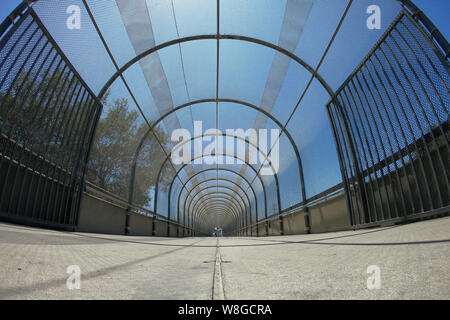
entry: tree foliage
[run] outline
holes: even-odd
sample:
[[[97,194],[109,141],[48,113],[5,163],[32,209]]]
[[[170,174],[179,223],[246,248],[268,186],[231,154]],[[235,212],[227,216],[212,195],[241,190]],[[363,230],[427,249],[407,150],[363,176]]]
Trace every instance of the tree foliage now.
[[[136,150],[148,127],[147,123],[141,120],[136,110],[129,110],[128,100],[124,98],[115,99],[112,103],[106,102],[107,98],[103,100],[105,109],[103,117],[99,121],[90,159],[87,179],[100,187],[124,198],[128,198],[130,179],[130,172]],[[165,158],[165,154],[155,137],[151,134],[143,145],[138,158],[136,171],[139,176],[134,188],[133,203],[142,206],[147,206],[152,199],[151,195],[160,166],[154,164]],[[166,134],[158,127],[154,132],[162,145],[166,145],[168,139]],[[169,173],[165,172],[171,170],[167,167],[162,171],[161,182],[163,190],[167,185]]]
[[[78,138],[87,134],[79,124],[81,119],[86,120],[86,114],[89,110],[78,93],[80,88],[72,73],[61,67],[54,66],[49,69],[43,68],[39,73],[27,70],[23,70],[0,88],[0,122],[2,135],[10,141],[15,141],[50,161],[61,161],[61,165],[70,171],[74,169],[78,159],[74,146],[76,142],[78,149],[83,140]],[[122,97],[108,103],[109,92],[103,100],[103,114],[98,124],[88,166],[87,180],[121,197],[128,198],[131,165],[137,147],[148,128],[148,124],[144,122],[137,111],[130,110],[128,100]],[[155,129],[143,145],[137,164],[139,175],[139,183],[135,186],[134,203],[141,206],[147,206],[152,199],[151,194],[160,167],[154,163],[165,159],[165,155],[154,134],[164,147],[169,139],[162,129]],[[161,177],[161,186],[163,190],[168,182],[168,172],[172,168],[164,167]],[[87,138],[84,143],[88,143]]]

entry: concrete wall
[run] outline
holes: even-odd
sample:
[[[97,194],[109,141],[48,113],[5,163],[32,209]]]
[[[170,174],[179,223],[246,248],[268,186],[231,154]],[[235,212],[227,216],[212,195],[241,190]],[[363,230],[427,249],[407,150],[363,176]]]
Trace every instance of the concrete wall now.
[[[125,208],[111,203],[85,193],[83,197],[78,227],[77,231],[112,234],[124,234],[126,212]],[[345,196],[343,194],[316,205],[309,208],[311,225],[311,232],[315,233],[344,230],[350,229]],[[152,218],[132,213],[130,219],[130,235],[151,236],[152,232]],[[284,216],[284,235],[305,233],[304,213],[301,211]],[[155,236],[167,237],[167,222],[155,220]],[[280,235],[280,224],[278,218],[269,222],[269,236],[275,236]],[[256,230],[258,229],[259,236],[266,236],[265,227],[264,222],[252,227],[252,235],[256,236]],[[176,235],[177,226],[171,223],[170,228],[170,236],[175,237]],[[178,236],[182,236],[181,228]]]
[[[305,233],[305,224],[303,211],[299,212],[297,212],[284,217],[284,234],[287,235],[296,234],[300,234]]]
[[[170,235],[171,237],[175,237],[177,236],[176,232],[177,234],[177,225],[171,224],[170,225]],[[182,236],[182,229],[180,228],[178,232],[179,232],[179,236]]]
[[[258,224],[258,228],[259,236],[266,236],[265,223],[260,223],[262,224]]]
[[[271,221],[269,221],[269,226],[268,230],[269,232],[269,236],[275,236],[280,235],[280,221],[279,219],[275,219]]]
[[[77,231],[97,233],[116,234],[124,234],[126,212],[124,208],[119,207],[84,193],[79,214],[79,219]]]
[[[257,233],[256,232],[257,227],[255,226],[254,225],[251,229],[251,234],[250,231],[248,235],[250,236],[250,233],[252,236],[256,236]]]
[[[311,233],[317,233],[334,231],[347,230],[351,229],[348,214],[345,194],[341,194],[341,195],[328,199],[322,203],[319,203],[309,208],[310,215]],[[303,210],[284,216],[283,220],[284,224],[284,235],[301,234],[305,233],[305,223]],[[269,222],[269,236],[276,236],[280,235],[280,226],[279,219],[275,218]],[[258,224],[259,236],[266,236],[264,223]],[[253,236],[256,236],[256,227],[252,226]]]
[[[148,217],[141,215],[136,214],[132,214],[130,217],[130,234],[134,235],[143,236],[147,236],[151,235],[152,231],[152,219]]]
[[[315,233],[346,230],[351,228],[349,221],[347,206],[345,196],[345,194],[329,199],[325,202],[316,206],[310,208],[311,233]]]
[[[78,226],[76,231],[86,232],[112,234],[124,234],[125,230],[126,208],[101,199],[86,193],[84,193],[81,206]],[[152,236],[152,218],[138,214],[132,213],[130,217],[130,235],[143,236]],[[167,221],[155,220],[155,236],[167,237]],[[170,231],[171,236],[176,236],[176,225],[171,224]]]
[[[155,236],[164,237],[168,236],[167,235],[167,223],[163,221],[157,220],[155,222]]]

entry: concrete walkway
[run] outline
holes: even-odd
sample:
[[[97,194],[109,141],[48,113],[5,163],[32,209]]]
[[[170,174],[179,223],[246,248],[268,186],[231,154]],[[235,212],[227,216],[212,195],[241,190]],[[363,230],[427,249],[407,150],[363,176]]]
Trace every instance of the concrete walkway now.
[[[257,238],[164,238],[121,236],[51,231],[8,224],[0,224],[0,299],[224,299],[433,299],[450,299],[450,217],[442,218],[393,227],[321,234]],[[66,271],[70,265],[78,265],[81,271],[81,289],[68,290],[66,283],[69,275]],[[367,274],[367,267],[379,270],[380,288],[370,290],[367,286],[367,279],[377,274]]]

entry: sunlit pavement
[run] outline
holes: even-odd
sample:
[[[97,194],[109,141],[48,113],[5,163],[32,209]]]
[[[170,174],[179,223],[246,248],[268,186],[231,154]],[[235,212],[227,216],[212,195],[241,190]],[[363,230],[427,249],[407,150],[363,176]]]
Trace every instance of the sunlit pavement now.
[[[332,233],[275,237],[245,238],[168,238],[121,236],[97,234],[60,232],[0,223],[0,299],[282,299],[450,299],[450,217],[398,226]],[[80,271],[80,288],[76,290],[76,272],[78,266]]]

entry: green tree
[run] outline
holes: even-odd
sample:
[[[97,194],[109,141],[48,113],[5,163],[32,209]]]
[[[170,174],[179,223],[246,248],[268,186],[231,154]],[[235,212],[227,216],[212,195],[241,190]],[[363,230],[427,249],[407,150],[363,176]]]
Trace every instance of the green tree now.
[[[134,110],[129,110],[127,98],[119,98],[110,103],[104,99],[104,115],[99,121],[90,158],[87,180],[121,197],[128,198],[130,179],[130,172],[136,149],[148,128],[147,123],[139,120],[139,113]],[[159,166],[155,164],[165,158],[165,154],[155,137],[150,135],[144,144],[137,162],[138,182],[134,189],[133,203],[142,206],[148,205],[151,200],[151,191],[154,187],[159,168]],[[168,136],[158,127],[154,132],[162,145],[167,145]],[[161,185],[164,190],[167,186],[170,175],[166,173],[171,169],[166,167],[163,171]]]
[[[1,135],[9,141],[15,141],[32,150],[51,162],[64,159],[64,163],[59,164],[70,171],[74,169],[78,157],[74,154],[72,148],[75,138],[86,134],[78,124],[82,113],[80,109],[84,104],[79,96],[76,100],[78,89],[74,90],[73,74],[62,68],[53,67],[49,70],[44,68],[39,73],[23,69],[11,83],[0,90],[0,115]],[[108,102],[109,93],[103,98],[104,114],[98,125],[88,167],[87,180],[121,197],[128,198],[130,171],[135,151],[142,137],[148,129],[147,123],[141,121],[138,111],[129,110],[128,100],[123,98]],[[155,163],[166,157],[154,134],[164,147],[169,139],[162,129],[155,129],[143,145],[137,164],[139,175],[139,184],[135,186],[134,203],[143,206],[147,205],[151,200],[151,194],[159,169]],[[164,167],[160,187],[164,190],[168,183],[170,167]],[[21,156],[20,148],[16,148],[14,158]]]

